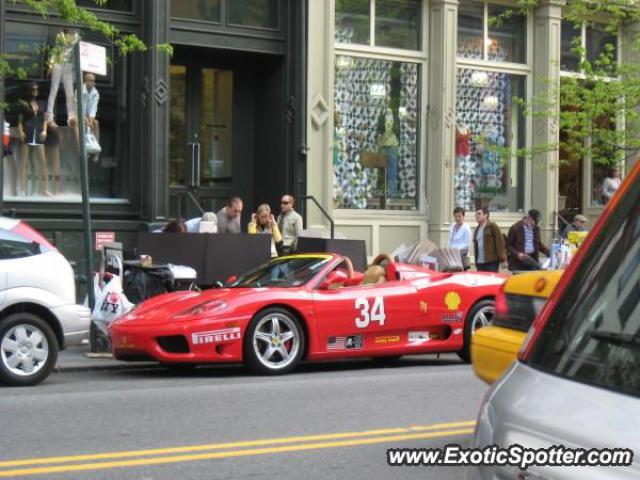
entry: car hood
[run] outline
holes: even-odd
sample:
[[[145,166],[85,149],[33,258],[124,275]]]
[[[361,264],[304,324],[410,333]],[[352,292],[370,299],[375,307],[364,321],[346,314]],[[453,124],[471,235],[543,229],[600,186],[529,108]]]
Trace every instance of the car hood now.
[[[116,320],[118,324],[127,323],[127,325],[146,326],[189,320],[196,320],[221,315],[225,316],[232,312],[237,313],[237,309],[248,304],[263,298],[265,294],[272,295],[276,289],[256,288],[225,288],[208,290],[201,292],[175,292],[158,296],[143,302],[127,314]]]

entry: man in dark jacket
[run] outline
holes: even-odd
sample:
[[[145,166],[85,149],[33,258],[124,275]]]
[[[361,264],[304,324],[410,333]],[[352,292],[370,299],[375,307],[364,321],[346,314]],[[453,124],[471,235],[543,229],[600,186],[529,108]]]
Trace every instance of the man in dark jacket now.
[[[542,243],[541,238],[540,230],[538,226],[541,216],[540,212],[535,209],[531,209],[523,220],[515,223],[510,229],[507,237],[506,246],[509,253],[509,269],[513,271],[524,270],[537,270],[541,268],[539,264],[539,253],[541,252],[550,257],[550,250]]]
[[[476,211],[475,215],[478,225],[474,231],[473,236],[473,240],[476,268],[479,271],[484,271],[499,272],[500,262],[505,262],[507,258],[507,253],[504,244],[503,236],[498,226],[494,223],[489,221],[489,211],[487,207],[482,207]]]

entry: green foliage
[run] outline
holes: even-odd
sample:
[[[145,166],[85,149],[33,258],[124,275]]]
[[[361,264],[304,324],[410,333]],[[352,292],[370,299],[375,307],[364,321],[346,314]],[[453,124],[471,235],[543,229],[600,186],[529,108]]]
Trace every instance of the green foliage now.
[[[574,162],[589,158],[596,165],[615,165],[640,152],[640,32],[624,37],[625,61],[618,62],[616,46],[608,42],[598,57],[589,59],[579,36],[572,43],[572,53],[581,59],[578,72],[571,76],[563,76],[559,84],[543,78],[534,78],[539,91],[544,92],[527,99],[515,99],[516,103],[534,120],[534,130],[546,122],[559,132],[558,142],[534,145],[530,148],[520,150],[515,154],[535,160],[541,154],[551,151],[560,151],[563,162]],[[571,0],[563,8],[563,18],[577,26],[598,27],[615,38],[623,27],[640,23],[640,7],[637,0]],[[533,14],[533,9],[541,4],[543,0],[518,0],[516,7],[490,20],[498,25],[515,12]],[[506,158],[514,153],[504,150],[501,154]]]

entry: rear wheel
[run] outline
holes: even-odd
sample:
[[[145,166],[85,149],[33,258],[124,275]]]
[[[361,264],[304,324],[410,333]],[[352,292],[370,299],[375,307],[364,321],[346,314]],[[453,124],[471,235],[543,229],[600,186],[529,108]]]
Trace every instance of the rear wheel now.
[[[290,372],[297,366],[303,354],[305,343],[304,332],[298,319],[287,310],[279,308],[269,308],[259,313],[251,322],[245,334],[243,349],[246,366],[259,373],[266,374],[281,374]]]
[[[458,354],[461,359],[467,363],[471,363],[471,341],[475,331],[486,326],[491,325],[495,312],[495,301],[487,299],[477,302],[470,310],[465,322],[464,333],[464,342],[463,349]]]
[[[50,374],[56,363],[58,352],[58,344],[52,329],[45,321],[35,314],[22,312],[9,315],[0,322],[0,382],[14,386],[31,386],[40,383]]]

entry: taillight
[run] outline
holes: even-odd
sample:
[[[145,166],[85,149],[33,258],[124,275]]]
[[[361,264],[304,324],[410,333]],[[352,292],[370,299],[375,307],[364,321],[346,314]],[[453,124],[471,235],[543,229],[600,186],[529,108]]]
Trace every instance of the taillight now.
[[[507,319],[508,315],[508,306],[506,294],[504,290],[504,283],[496,295],[495,304],[495,315],[496,319]]]

